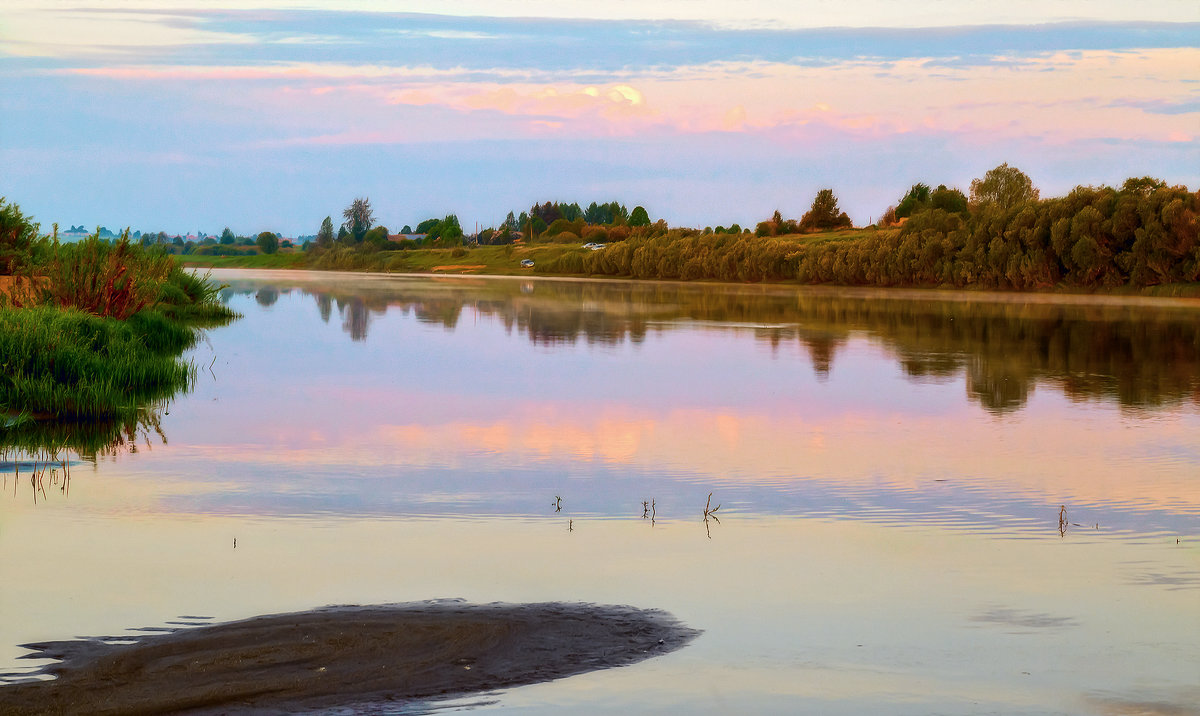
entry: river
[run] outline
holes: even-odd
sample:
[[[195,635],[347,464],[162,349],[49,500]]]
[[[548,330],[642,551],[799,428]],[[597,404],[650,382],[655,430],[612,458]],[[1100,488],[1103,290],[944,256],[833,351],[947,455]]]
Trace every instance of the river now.
[[[151,410],[131,440],[72,460],[70,477],[33,485],[21,460],[0,461],[0,672],[32,671],[18,644],[188,623],[200,624],[337,604],[377,604],[449,598],[480,602],[585,602],[662,609],[703,633],[684,649],[639,664],[442,703],[380,708],[380,714],[467,709],[513,713],[1196,714],[1200,693],[1200,303],[1192,301],[468,277],[415,278],[316,273],[215,271],[240,321],[209,331],[189,356],[199,373],[193,390]]]

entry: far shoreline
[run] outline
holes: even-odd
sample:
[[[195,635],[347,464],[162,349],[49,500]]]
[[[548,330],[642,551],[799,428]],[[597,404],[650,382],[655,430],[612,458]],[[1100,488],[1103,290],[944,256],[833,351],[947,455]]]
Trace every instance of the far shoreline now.
[[[394,272],[331,270],[307,268],[268,268],[207,265],[203,263],[184,262],[185,268],[211,273],[214,279],[221,279],[227,271],[230,278],[258,278],[287,277],[315,283],[326,277],[337,279],[362,279],[376,281],[391,279],[514,280],[549,282],[587,282],[638,285],[657,284],[698,287],[712,286],[743,290],[799,291],[815,295],[834,295],[861,298],[890,299],[924,299],[948,302],[1028,303],[1082,305],[1136,305],[1200,309],[1200,285],[1187,284],[1152,287],[1145,289],[1062,289],[1043,291],[1008,291],[992,289],[966,289],[951,287],[889,287],[807,284],[790,281],[726,282],[711,280],[694,280],[642,279],[629,277],[585,276],[521,273]],[[1174,286],[1184,295],[1159,295],[1145,292]]]

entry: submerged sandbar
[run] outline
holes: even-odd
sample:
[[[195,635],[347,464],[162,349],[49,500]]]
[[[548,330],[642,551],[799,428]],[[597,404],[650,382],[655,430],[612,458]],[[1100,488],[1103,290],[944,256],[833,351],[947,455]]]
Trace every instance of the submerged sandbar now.
[[[34,652],[27,657],[60,660],[44,669],[54,680],[22,682],[0,688],[0,701],[6,714],[76,713],[103,714],[300,710],[375,702],[423,700],[517,686],[640,661],[681,648],[700,632],[687,628],[665,612],[628,607],[554,603],[477,605],[439,601],[381,606],[339,606],[166,632],[26,644]]]

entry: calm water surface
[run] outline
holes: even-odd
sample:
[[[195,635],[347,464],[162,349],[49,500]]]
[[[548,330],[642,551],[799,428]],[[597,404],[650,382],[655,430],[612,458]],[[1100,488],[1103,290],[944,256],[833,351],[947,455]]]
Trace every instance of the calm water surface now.
[[[132,442],[75,460],[69,481],[32,488],[20,456],[0,457],[0,672],[29,671],[20,643],[338,605],[462,597],[475,602],[574,601],[665,608],[704,634],[686,649],[639,665],[453,702],[447,708],[536,713],[1196,714],[1200,696],[1200,303],[879,293],[641,283],[226,272],[227,300],[245,318],[209,332],[191,355],[200,375],[193,391],[152,412]],[[701,519],[710,492],[720,521]]]

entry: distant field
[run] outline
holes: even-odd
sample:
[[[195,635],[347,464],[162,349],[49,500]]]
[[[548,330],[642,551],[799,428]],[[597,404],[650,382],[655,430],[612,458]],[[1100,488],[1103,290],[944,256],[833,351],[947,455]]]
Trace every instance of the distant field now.
[[[281,253],[270,255],[231,256],[225,257],[184,255],[175,257],[184,265],[195,267],[227,268],[292,269],[317,268],[329,270],[359,270],[401,273],[462,273],[512,275],[531,273],[532,269],[520,267],[521,260],[548,261],[571,251],[585,251],[579,245],[538,244],[531,246],[482,246],[462,249],[456,257],[454,249],[419,249],[370,253],[355,251],[342,256],[332,251],[318,266],[309,266],[308,255],[301,253]]]
[[[240,256],[213,256],[175,255],[175,259],[185,266],[220,268],[305,268],[306,255],[297,251],[296,253],[259,254]]]

